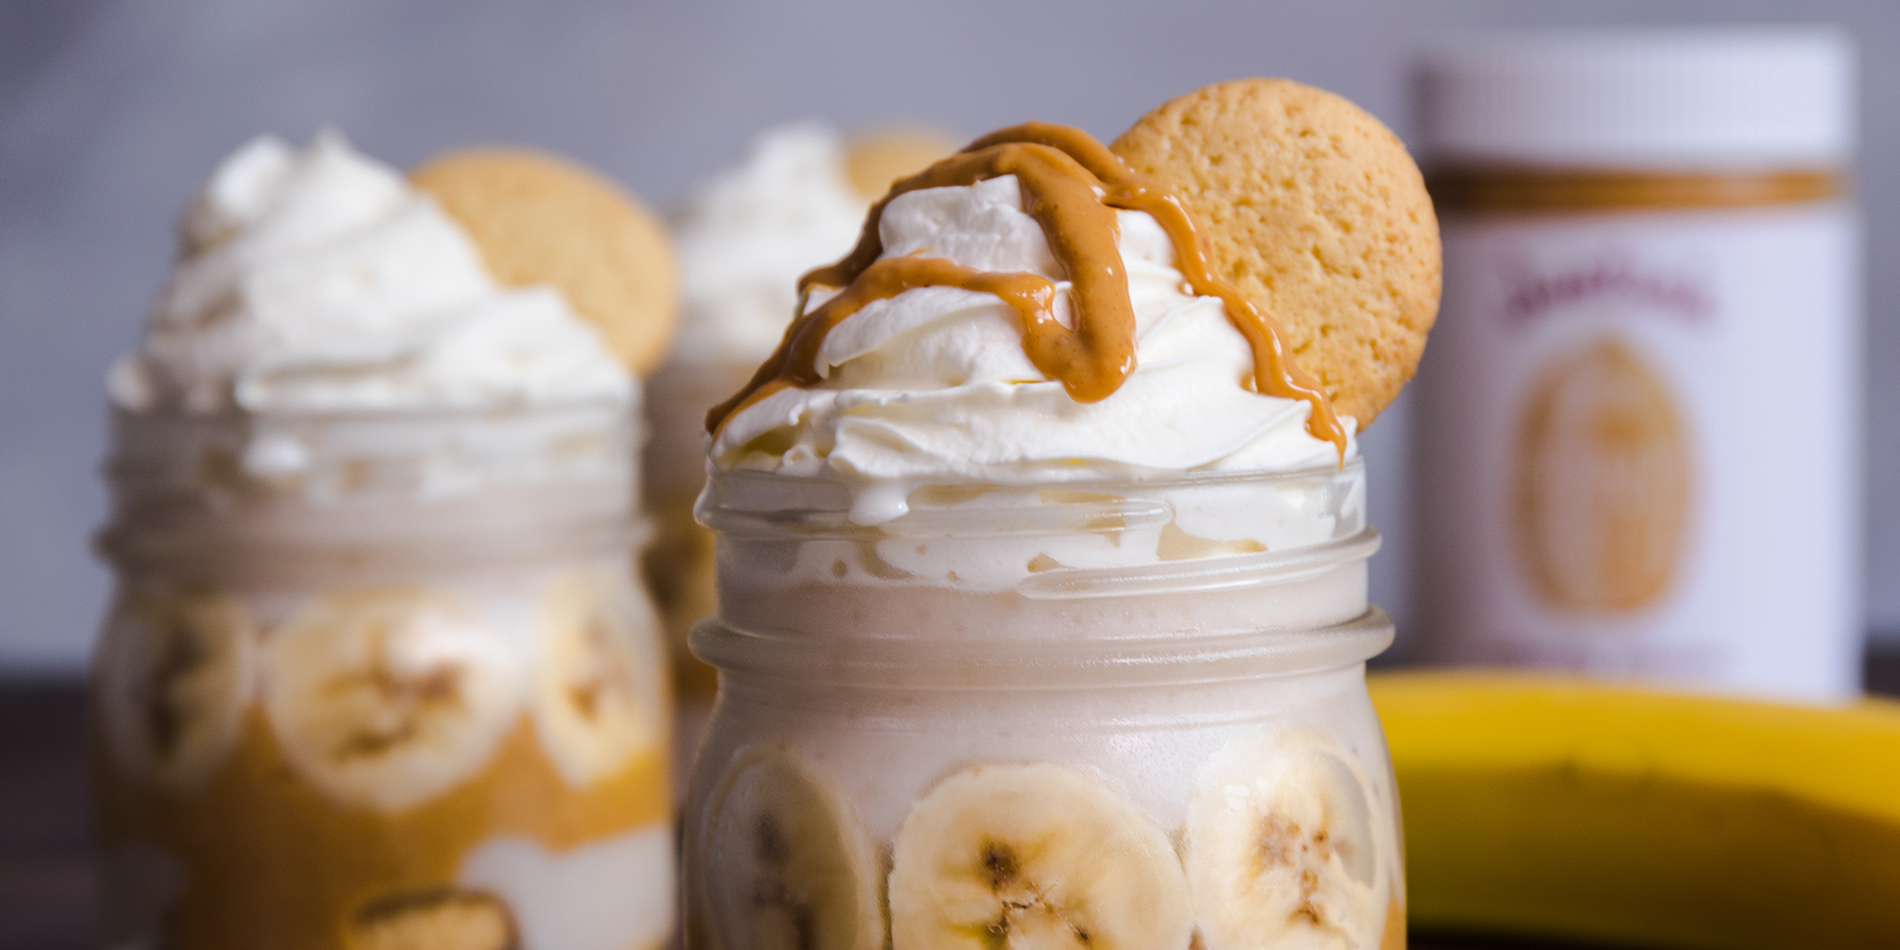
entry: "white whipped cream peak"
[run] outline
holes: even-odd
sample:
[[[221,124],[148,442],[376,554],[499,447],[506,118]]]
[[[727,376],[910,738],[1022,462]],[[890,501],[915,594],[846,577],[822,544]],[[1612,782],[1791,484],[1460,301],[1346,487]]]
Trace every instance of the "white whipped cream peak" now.
[[[809,123],[782,127],[765,133],[754,143],[744,163],[707,181],[674,216],[674,238],[682,269],[683,313],[671,356],[675,363],[689,365],[761,362],[779,342],[796,309],[796,279],[806,271],[846,255],[855,242],[870,202],[853,188],[846,174],[845,149],[838,134],[821,124]]]
[[[822,382],[810,388],[784,388],[732,416],[710,448],[714,468],[759,470],[840,481],[854,493],[853,520],[871,525],[903,514],[910,489],[925,484],[1023,485],[1083,481],[1151,480],[1207,472],[1284,472],[1338,465],[1338,448],[1307,433],[1308,403],[1255,393],[1243,383],[1253,372],[1252,352],[1216,297],[1194,296],[1174,264],[1174,248],[1162,228],[1144,212],[1119,211],[1120,242],[1137,324],[1137,368],[1117,391],[1097,403],[1079,403],[1035,368],[1023,351],[1021,317],[997,296],[947,287],[918,288],[866,306],[834,327],[816,357]],[[884,258],[923,254],[984,271],[1036,273],[1057,282],[1058,318],[1069,324],[1067,286],[1040,225],[1024,211],[1018,179],[1004,175],[969,186],[914,190],[888,203],[880,224]],[[814,292],[812,308],[828,298]]]
[[[115,365],[107,383],[116,404],[134,412],[163,407],[203,414],[235,409],[254,413],[496,408],[593,401],[633,402],[637,384],[554,288],[505,289],[495,283],[466,232],[395,169],[356,152],[340,134],[326,129],[302,150],[269,135],[249,141],[220,164],[182,218],[182,255],[151,313],[142,347]]]

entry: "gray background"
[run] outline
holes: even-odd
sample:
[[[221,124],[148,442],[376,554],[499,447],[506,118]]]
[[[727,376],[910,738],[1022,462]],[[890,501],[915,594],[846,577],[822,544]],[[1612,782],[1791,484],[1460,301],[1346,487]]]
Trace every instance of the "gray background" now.
[[[1109,138],[1154,104],[1208,81],[1250,74],[1286,75],[1347,94],[1407,136],[1412,128],[1406,81],[1408,51],[1435,33],[1482,25],[1833,21],[1853,27],[1863,58],[1863,194],[1869,218],[1868,604],[1872,629],[1900,631],[1900,380],[1900,276],[1884,264],[1900,246],[1900,4],[1890,0],[1590,0],[1533,3],[1498,0],[1303,0],[1299,2],[835,2],[798,5],[730,0],[684,3],[331,0],[0,0],[0,671],[70,671],[80,667],[109,584],[87,543],[105,508],[96,471],[104,440],[102,375],[113,356],[131,347],[171,255],[174,214],[217,159],[255,132],[274,131],[303,141],[318,124],[335,122],[369,153],[405,166],[449,145],[521,141],[567,152],[617,175],[654,203],[669,205],[702,175],[737,158],[749,136],[769,123],[818,117],[846,126],[919,119],[970,134],[1033,117],[1076,124]],[[1392,542],[1375,566],[1375,597],[1405,615],[1405,416],[1403,404],[1368,435],[1376,518]]]

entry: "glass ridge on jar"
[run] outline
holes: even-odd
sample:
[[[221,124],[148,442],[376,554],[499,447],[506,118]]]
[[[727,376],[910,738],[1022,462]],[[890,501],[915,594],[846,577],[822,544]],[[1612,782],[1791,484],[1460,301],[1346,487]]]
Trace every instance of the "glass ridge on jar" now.
[[[1112,941],[1199,938],[1209,948],[1324,929],[1342,946],[1402,946],[1404,889],[1396,794],[1384,740],[1365,687],[1364,663],[1392,642],[1390,620],[1367,604],[1365,563],[1379,543],[1365,521],[1363,467],[1355,460],[1340,468],[1281,474],[1221,474],[1168,480],[912,490],[905,515],[874,527],[851,523],[849,495],[840,484],[737,471],[714,474],[699,513],[718,538],[719,614],[694,628],[693,649],[720,670],[720,694],[684,810],[689,947],[765,946],[779,927],[818,927],[845,946],[916,946],[933,927],[974,927],[998,934],[1063,917]],[[1132,860],[1112,843],[1062,841],[1099,818],[1104,834],[1158,843],[1141,870],[1112,867]],[[1141,922],[1096,912],[1130,882],[1141,882]],[[995,841],[1000,851],[959,855],[957,837]],[[1112,866],[1084,884],[1077,854]],[[1266,858],[1243,844],[1278,837],[1286,847]],[[1012,836],[1035,834],[1044,844],[1012,851]],[[984,812],[983,801],[1012,801],[1007,811]],[[786,875],[803,875],[803,887],[779,887]],[[957,878],[973,861],[992,870]]]
[[[465,947],[661,947],[674,929],[674,895],[666,682],[654,611],[634,579],[632,558],[643,530],[632,512],[634,429],[622,404],[531,409],[198,417],[163,413],[118,413],[108,470],[115,510],[99,546],[118,571],[118,587],[93,662],[94,775],[105,931],[113,947],[339,949],[443,940]]]

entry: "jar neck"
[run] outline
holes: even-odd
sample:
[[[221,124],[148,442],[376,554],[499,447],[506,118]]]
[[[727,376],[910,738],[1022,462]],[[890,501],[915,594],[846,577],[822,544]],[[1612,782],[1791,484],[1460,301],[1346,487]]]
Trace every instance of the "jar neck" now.
[[[816,643],[797,635],[739,629],[715,617],[700,621],[691,632],[692,651],[728,676],[728,687],[795,688],[821,691],[890,691],[909,693],[922,690],[1029,691],[1163,687],[1245,681],[1359,667],[1391,645],[1394,632],[1389,616],[1375,607],[1341,622],[1305,631],[1266,636],[1258,632],[1146,637],[1138,640],[1036,641],[1003,644],[948,641],[919,637],[877,641]]]
[[[1433,169],[1427,176],[1427,185],[1438,209],[1444,213],[1517,213],[1749,208],[1828,201],[1847,195],[1850,176],[1838,167],[1759,170],[1673,170],[1626,168],[1570,168],[1512,165],[1449,165]]]
[[[1379,545],[1377,533],[1367,529],[1345,540],[1279,555],[1244,555],[1122,569],[1048,571],[1003,590],[974,589],[949,581],[928,584],[915,577],[861,577],[851,574],[829,581],[784,582],[806,560],[830,558],[834,566],[849,550],[770,549],[719,539],[718,618],[748,632],[780,634],[809,642],[867,642],[918,639],[992,644],[1042,642],[1136,641],[1156,637],[1184,637],[1310,630],[1349,620],[1368,609],[1366,561]],[[771,572],[772,562],[784,567],[784,573]]]

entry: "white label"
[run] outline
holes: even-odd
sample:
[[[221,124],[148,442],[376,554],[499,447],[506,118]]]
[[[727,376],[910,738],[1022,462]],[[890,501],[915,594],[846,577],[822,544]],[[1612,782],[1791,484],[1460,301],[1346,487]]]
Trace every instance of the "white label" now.
[[[1860,686],[1857,226],[1850,210],[1826,204],[1792,209],[1475,219],[1444,226],[1446,292],[1423,370],[1417,446],[1426,476],[1415,501],[1422,531],[1422,652],[1435,659],[1582,670],[1723,690],[1824,699],[1852,695]]]

